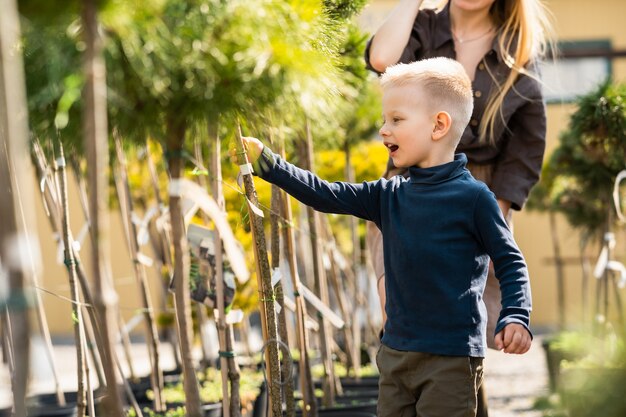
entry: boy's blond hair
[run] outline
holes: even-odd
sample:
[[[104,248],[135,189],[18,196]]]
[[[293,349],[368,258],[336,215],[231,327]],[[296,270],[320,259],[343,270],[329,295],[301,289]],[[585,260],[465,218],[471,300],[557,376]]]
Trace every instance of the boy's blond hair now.
[[[381,79],[381,85],[384,90],[391,87],[405,87],[412,85],[422,88],[427,95],[428,105],[434,112],[445,111],[450,114],[452,120],[450,135],[456,147],[462,135],[465,128],[469,122],[473,111],[473,102],[471,82],[462,65],[456,61],[448,58],[436,58],[426,59],[407,64],[398,64],[388,67]]]

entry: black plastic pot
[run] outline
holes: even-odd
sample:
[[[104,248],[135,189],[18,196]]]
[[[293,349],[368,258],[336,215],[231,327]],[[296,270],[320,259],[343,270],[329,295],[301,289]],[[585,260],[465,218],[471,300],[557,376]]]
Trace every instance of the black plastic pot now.
[[[77,409],[76,404],[71,404],[71,403],[64,406],[50,404],[41,406],[28,407],[27,412],[28,417],[75,417],[77,414]]]
[[[336,397],[335,402],[338,406],[364,407],[368,407],[367,411],[376,411],[376,408],[378,400],[377,396],[372,397],[370,396],[363,397],[357,396],[339,396],[341,397]]]
[[[151,383],[149,378],[146,380],[142,378],[142,379],[136,382],[129,382],[129,385],[137,402],[140,403],[150,403],[151,401],[147,395],[147,391],[152,388]]]
[[[261,385],[259,394],[255,400],[253,406],[252,417],[266,417],[267,415],[268,400],[267,393],[266,383],[264,381]]]
[[[65,405],[59,405],[56,393],[48,393],[35,395],[28,397],[26,401],[27,409],[27,415],[30,417],[71,417],[76,416],[77,412],[77,404],[76,406],[77,395],[76,391],[71,391],[69,392],[64,392],[64,395],[66,403]],[[102,395],[98,392],[94,392],[94,399],[97,405],[101,401]],[[0,413],[0,417],[4,415]]]
[[[345,388],[344,386],[343,397],[354,397],[373,398],[377,398],[379,391],[377,387],[376,388],[372,387],[365,386],[360,388],[353,388],[355,387]]]
[[[357,389],[366,387],[378,389],[379,380],[379,376],[374,376],[370,377],[363,377],[357,380],[356,378],[341,378],[340,382],[342,386],[345,390],[352,389]]]
[[[201,405],[201,409],[204,417],[222,417],[222,403],[220,402],[218,403],[210,403]],[[185,405],[182,403],[166,403],[167,409],[175,409]],[[152,404],[140,404],[140,409],[148,409],[152,410]]]
[[[318,415],[321,417],[376,417],[375,413],[365,411],[355,410],[347,408],[335,408],[331,409],[322,409],[318,410]],[[301,417],[303,413],[299,410],[300,411],[296,411],[296,417]]]
[[[202,410],[204,414],[204,417],[222,417],[222,403],[213,403],[209,404],[206,404],[202,405]]]

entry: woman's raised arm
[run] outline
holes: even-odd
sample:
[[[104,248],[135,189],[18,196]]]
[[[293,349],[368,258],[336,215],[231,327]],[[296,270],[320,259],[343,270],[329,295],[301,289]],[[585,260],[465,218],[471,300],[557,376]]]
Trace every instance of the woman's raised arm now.
[[[375,34],[371,43],[369,61],[371,66],[376,70],[380,72],[384,72],[388,66],[397,64],[408,41],[421,4],[424,0],[400,0],[398,4],[392,11]]]

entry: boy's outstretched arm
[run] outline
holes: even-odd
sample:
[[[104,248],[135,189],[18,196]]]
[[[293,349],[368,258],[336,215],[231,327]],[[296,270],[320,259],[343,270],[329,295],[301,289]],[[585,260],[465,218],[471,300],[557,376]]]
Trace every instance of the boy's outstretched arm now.
[[[294,166],[272,152],[257,139],[250,137],[242,137],[243,144],[248,154],[248,160],[253,165],[255,174],[267,181],[278,186],[303,203],[321,212],[343,214],[350,214],[380,224],[380,199],[381,181],[369,182],[358,184],[343,182],[328,182],[321,179],[312,173]],[[231,150],[231,159],[236,155],[235,151]]]

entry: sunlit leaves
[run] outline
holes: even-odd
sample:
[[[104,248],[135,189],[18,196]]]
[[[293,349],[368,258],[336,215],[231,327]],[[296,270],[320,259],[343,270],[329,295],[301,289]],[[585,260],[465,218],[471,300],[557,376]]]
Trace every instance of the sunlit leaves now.
[[[591,232],[602,232],[607,225],[608,214],[613,210],[611,196],[615,178],[620,171],[626,168],[626,85],[608,81],[600,85],[597,89],[578,100],[578,107],[571,117],[568,129],[561,135],[559,147],[553,152],[544,170],[541,187],[533,195],[534,204],[540,208],[551,208],[563,213],[571,224]]]

